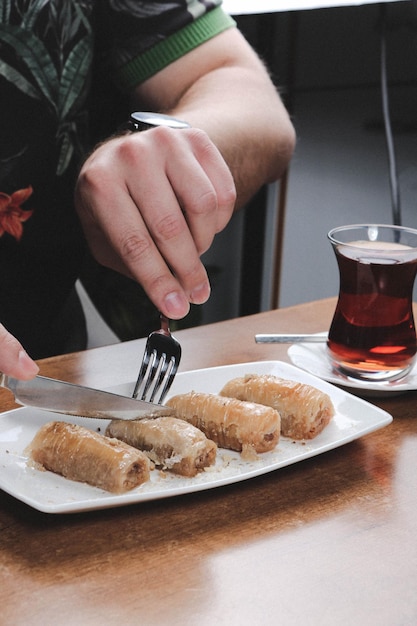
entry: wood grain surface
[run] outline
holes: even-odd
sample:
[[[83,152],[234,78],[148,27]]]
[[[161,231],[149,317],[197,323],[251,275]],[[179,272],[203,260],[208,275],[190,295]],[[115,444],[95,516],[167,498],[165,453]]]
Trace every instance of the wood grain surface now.
[[[232,625],[409,625],[417,623],[417,395],[413,392],[371,401],[394,415],[393,424],[326,454],[239,484],[190,495],[116,509],[69,515],[49,515],[37,512],[0,491],[0,624],[17,626],[80,625]],[[254,333],[285,332],[317,332],[328,328],[336,301],[331,299],[178,332],[183,349],[182,370],[260,360],[287,360],[287,346],[256,345]],[[95,387],[106,387],[135,379],[145,342],[141,340],[40,361],[42,374]],[[0,411],[14,408],[9,392],[0,390]]]

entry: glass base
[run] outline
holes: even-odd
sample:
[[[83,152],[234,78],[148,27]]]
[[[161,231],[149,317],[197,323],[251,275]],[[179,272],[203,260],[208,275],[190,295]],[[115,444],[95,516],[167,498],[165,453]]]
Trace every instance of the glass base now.
[[[332,366],[336,372],[341,375],[352,379],[370,382],[374,382],[393,381],[398,380],[408,375],[411,369],[413,364],[411,364],[404,368],[398,369],[374,370],[368,370],[350,365],[346,363],[339,363],[332,359],[331,358]]]

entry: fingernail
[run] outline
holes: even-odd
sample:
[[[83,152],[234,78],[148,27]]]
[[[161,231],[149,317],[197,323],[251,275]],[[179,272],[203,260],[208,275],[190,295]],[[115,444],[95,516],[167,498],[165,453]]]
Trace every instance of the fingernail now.
[[[177,292],[172,292],[166,296],[164,300],[168,316],[174,319],[184,317],[188,312],[189,308],[189,304],[183,295]]]
[[[32,376],[36,375],[39,371],[39,367],[29,356],[24,350],[20,350],[18,355],[19,367],[24,375],[28,376]]]
[[[209,283],[205,282],[194,289],[191,293],[190,300],[195,304],[202,304],[207,301],[210,295],[210,287]]]

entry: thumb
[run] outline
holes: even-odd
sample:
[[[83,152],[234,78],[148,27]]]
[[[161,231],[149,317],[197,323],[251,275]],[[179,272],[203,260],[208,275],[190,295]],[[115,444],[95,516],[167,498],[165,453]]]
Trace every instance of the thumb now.
[[[23,380],[32,378],[38,373],[39,368],[35,362],[31,359],[17,339],[12,335],[0,323],[0,371],[7,375]]]

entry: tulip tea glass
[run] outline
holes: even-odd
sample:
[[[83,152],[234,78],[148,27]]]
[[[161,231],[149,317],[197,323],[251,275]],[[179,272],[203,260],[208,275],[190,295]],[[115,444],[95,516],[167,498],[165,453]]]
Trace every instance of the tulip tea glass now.
[[[329,332],[327,346],[329,356],[336,371],[347,376],[367,381],[379,381],[394,380],[404,376],[411,370],[417,351],[417,340],[412,308],[413,289],[417,268],[417,230],[398,226],[369,224],[344,226],[331,230],[328,235],[338,262],[340,282],[338,301]]]

